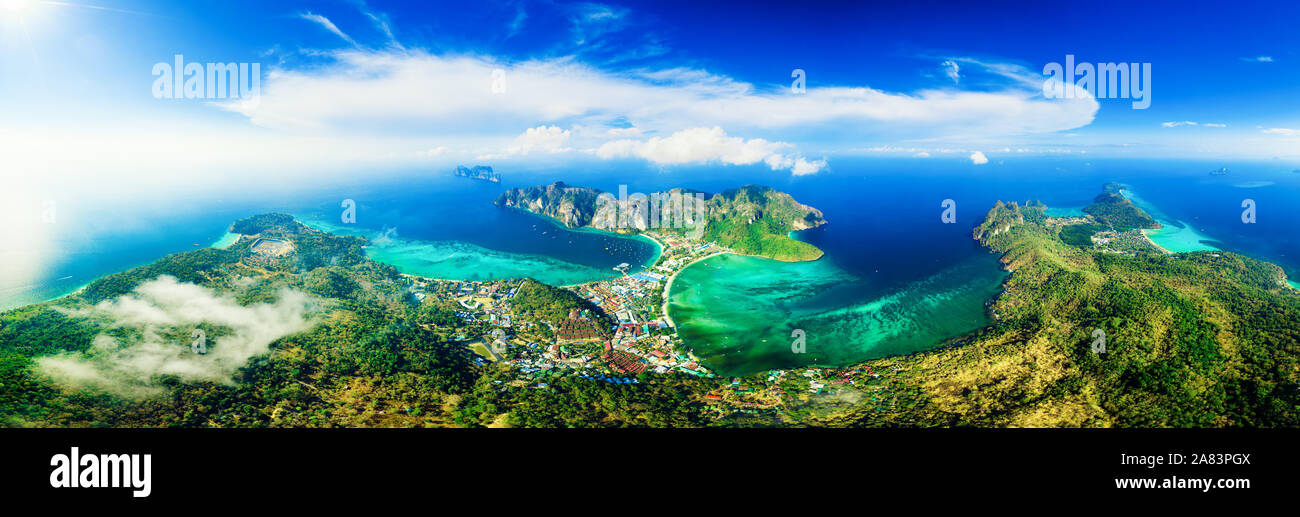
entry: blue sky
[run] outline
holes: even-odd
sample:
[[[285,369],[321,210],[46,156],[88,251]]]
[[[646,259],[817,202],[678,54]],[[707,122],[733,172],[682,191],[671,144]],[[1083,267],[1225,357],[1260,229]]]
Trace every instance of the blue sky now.
[[[1295,2],[1152,5],[1139,3],[1110,8],[1062,2],[1001,2],[996,9],[967,3],[827,4],[812,2],[427,2],[345,1],[307,2],[247,1],[214,2],[0,0],[0,147],[11,169],[63,181],[134,178],[142,182],[175,177],[177,171],[218,171],[229,177],[285,177],[372,169],[438,167],[461,163],[488,163],[500,166],[631,160],[662,167],[705,164],[761,167],[776,174],[816,174],[832,169],[837,156],[856,155],[992,161],[1065,154],[1167,158],[1300,159],[1300,59],[1299,6]],[[1150,108],[1133,110],[1130,99],[1044,98],[1043,67],[1069,54],[1086,63],[1126,62],[1151,63]],[[171,63],[178,53],[197,63],[258,63],[261,73],[257,102],[223,99],[156,99],[154,64]],[[806,71],[805,92],[791,91],[794,69]]]

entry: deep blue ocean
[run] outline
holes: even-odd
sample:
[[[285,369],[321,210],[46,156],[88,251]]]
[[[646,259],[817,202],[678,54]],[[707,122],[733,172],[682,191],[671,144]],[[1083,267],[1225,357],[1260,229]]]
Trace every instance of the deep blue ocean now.
[[[535,216],[494,206],[491,201],[505,188],[560,181],[616,192],[621,184],[631,192],[650,192],[679,186],[714,192],[744,184],[765,184],[790,193],[801,202],[821,209],[830,224],[798,235],[827,252],[826,259],[883,291],[906,285],[986,254],[969,236],[995,201],[1041,200],[1054,208],[1077,208],[1088,204],[1107,181],[1125,183],[1165,219],[1192,226],[1220,248],[1279,263],[1293,279],[1300,278],[1300,175],[1295,166],[1276,162],[1244,162],[1029,158],[976,166],[964,160],[832,158],[830,168],[816,175],[797,177],[759,167],[716,166],[657,169],[638,164],[599,163],[561,169],[513,170],[498,167],[504,183],[494,184],[450,176],[450,171],[419,171],[382,179],[371,178],[348,184],[313,184],[290,191],[246,189],[153,202],[134,200],[90,200],[62,213],[59,223],[48,228],[55,250],[38,257],[22,256],[22,243],[10,243],[5,252],[19,260],[41,264],[38,272],[0,284],[0,309],[64,295],[100,276],[151,262],[164,255],[209,245],[221,237],[234,219],[268,211],[288,212],[306,220],[341,225],[342,200],[351,199],[357,203],[357,220],[350,233],[398,238],[406,242],[457,243],[458,254],[494,253],[498,263],[531,264],[519,257],[542,259],[540,267],[571,267],[570,274],[606,270],[620,262],[640,263],[654,256],[653,244],[592,232],[569,232]],[[1255,224],[1242,224],[1243,199],[1253,199],[1257,211]],[[944,199],[956,202],[956,224],[941,223]],[[1211,176],[1208,171],[1228,167],[1227,176]]]

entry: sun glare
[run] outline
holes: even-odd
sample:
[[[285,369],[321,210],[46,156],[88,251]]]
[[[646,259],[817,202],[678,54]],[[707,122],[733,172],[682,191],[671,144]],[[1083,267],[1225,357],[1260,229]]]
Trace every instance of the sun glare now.
[[[34,2],[31,0],[0,0],[0,9],[12,12],[22,12],[29,8]]]

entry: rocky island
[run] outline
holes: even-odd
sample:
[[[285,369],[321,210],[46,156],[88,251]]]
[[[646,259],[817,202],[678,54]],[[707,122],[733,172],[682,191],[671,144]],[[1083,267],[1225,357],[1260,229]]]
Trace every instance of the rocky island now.
[[[1094,203],[1084,208],[1084,212],[1094,217],[1098,223],[1109,227],[1113,230],[1121,232],[1136,229],[1160,229],[1161,225],[1157,221],[1144,211],[1122,195],[1123,186],[1115,183],[1109,183],[1103,186],[1103,192],[1094,199]]]
[[[674,234],[702,242],[713,242],[738,253],[788,261],[815,260],[823,254],[819,248],[792,238],[789,233],[826,224],[822,211],[796,201],[791,195],[766,186],[748,185],[711,195],[700,191],[679,188],[648,194],[628,194],[624,191],[618,196],[588,187],[579,187],[557,182],[550,185],[511,189],[501,194],[495,201],[496,205],[524,210],[555,219],[570,228],[590,228],[628,233],[637,233],[652,230]]]
[[[480,165],[472,167],[458,166],[454,172],[454,176],[462,177],[495,183],[500,183],[500,175],[494,172],[492,167]]]
[[[285,214],[268,214],[237,221],[231,229],[242,237],[227,248],[188,251],[97,280],[73,295],[0,313],[0,425],[55,427],[364,427],[797,426],[1296,427],[1300,299],[1278,266],[1227,252],[1111,253],[1065,243],[1062,230],[1095,220],[1047,217],[1043,203],[997,203],[974,236],[1012,271],[990,308],[994,323],[931,351],[837,366],[782,369],[744,377],[710,377],[679,346],[672,328],[613,323],[609,303],[620,303],[620,311],[655,313],[653,277],[558,289],[525,279],[474,283],[408,276],[364,256],[366,240],[312,230]],[[708,198],[732,211],[709,211],[708,224],[737,220],[739,212],[786,225],[821,214],[796,212],[789,197],[755,186]],[[591,190],[552,185],[545,210],[557,215]],[[122,319],[124,308],[143,306],[172,318]],[[254,247],[265,238],[292,244],[292,253],[277,254]],[[199,330],[209,336],[205,352],[193,352],[192,337]],[[184,311],[195,300],[220,311]],[[143,353],[170,359],[161,363],[137,361]],[[639,302],[617,293],[645,291]],[[501,203],[528,199],[515,192]]]

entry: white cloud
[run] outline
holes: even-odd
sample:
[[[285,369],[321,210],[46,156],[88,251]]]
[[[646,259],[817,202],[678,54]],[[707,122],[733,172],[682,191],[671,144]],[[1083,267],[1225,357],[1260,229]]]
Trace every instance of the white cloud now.
[[[1273,134],[1280,135],[1288,137],[1300,136],[1300,129],[1282,128],[1269,128],[1265,129],[1262,129],[1261,132],[1267,134]]]
[[[753,84],[696,68],[609,69],[570,56],[514,61],[483,55],[434,54],[422,49],[404,49],[393,40],[385,49],[304,50],[313,56],[312,67],[296,68],[267,64],[258,103],[225,102],[211,104],[242,115],[257,128],[231,122],[220,116],[180,120],[173,117],[142,118],[125,127],[113,119],[90,125],[0,130],[0,152],[11,170],[35,173],[52,185],[81,184],[134,193],[136,184],[166,184],[178,190],[227,185],[245,178],[291,185],[305,177],[352,176],[362,169],[378,174],[463,156],[539,157],[554,149],[597,149],[612,141],[644,138],[697,128],[724,127],[731,133],[787,146],[780,152],[795,170],[802,147],[815,142],[819,152],[836,152],[860,142],[966,142],[973,138],[1010,139],[1052,135],[1091,123],[1099,105],[1092,98],[1047,99],[1042,96],[1042,75],[1016,66],[952,58],[963,76],[985,70],[1007,80],[976,92],[955,90],[886,91],[863,84],[817,85],[801,95],[790,94],[788,84]],[[586,37],[630,22],[625,10],[594,6],[566,8]],[[570,128],[569,138],[557,147],[530,146],[521,128]],[[319,13],[296,14],[354,45],[357,41]],[[386,16],[371,13],[367,19],[385,38],[394,32]],[[505,69],[506,92],[492,93],[493,70]],[[806,160],[800,171],[815,168],[819,160]],[[601,44],[592,37],[584,49]],[[175,163],[188,164],[179,174]]]
[[[1246,57],[1240,58],[1244,61],[1251,62],[1270,63],[1274,62],[1273,57],[1265,55],[1250,57]]]
[[[814,174],[821,171],[827,164],[827,159],[809,161],[802,156],[794,155],[790,155],[772,154],[763,160],[772,170],[789,170],[793,175],[798,176]]]
[[[331,21],[327,18],[321,15],[315,14],[309,11],[298,14],[300,18],[310,21],[319,25],[328,31],[338,36],[355,47],[359,47],[359,44],[353,38],[342,31]]]
[[[942,64],[945,74],[954,84],[958,84],[960,79],[959,66],[955,61],[947,60]]]
[[[694,127],[724,126],[733,130],[839,126],[840,137],[872,132],[896,134],[911,130],[925,137],[1012,135],[1061,131],[1090,124],[1099,106],[1092,98],[1046,99],[1041,94],[1041,78],[1019,76],[1003,91],[922,91],[911,93],[888,92],[864,86],[821,86],[793,96],[783,86],[761,87],[694,69],[678,69],[608,72],[564,58],[525,61],[507,65],[488,58],[407,52],[347,50],[330,53],[334,64],[312,70],[276,70],[264,81],[258,107],[247,107],[228,102],[221,107],[247,115],[253,123],[273,129],[321,131],[403,127],[441,128],[446,134],[472,128],[491,132],[506,127],[532,127],[540,124],[601,125],[619,117],[644,130],[669,132]],[[506,93],[492,93],[493,69],[505,69]],[[1025,73],[1024,69],[1007,69],[998,74]]]
[[[625,8],[618,8],[596,3],[585,3],[574,5],[574,13],[570,16],[571,28],[575,44],[582,45],[605,34],[618,31],[626,26],[626,18],[629,10]]]
[[[927,158],[937,155],[960,155],[965,158],[974,160],[978,156],[982,156],[987,159],[983,152],[972,148],[954,147],[905,147],[885,145],[852,150],[859,152],[889,154],[897,154],[906,153],[916,158]],[[1031,148],[1023,147],[1012,148],[1004,146],[996,150],[1003,153],[1036,154],[1086,154],[1086,150],[1077,148],[1070,148],[1035,146]]]
[[[757,163],[773,155],[788,144],[757,139],[746,140],[739,137],[730,137],[719,127],[709,128],[700,127],[678,131],[667,137],[654,137],[644,141],[627,139],[608,142],[600,146],[596,153],[602,159],[636,156],[658,164],[677,164],[719,161],[729,164],[741,165]]]
[[[363,2],[361,10],[363,15],[370,19],[375,28],[385,35],[389,44],[393,47],[400,50],[406,49],[397,39],[392,28],[389,17],[385,14],[376,12],[366,9]]]
[[[534,128],[530,128],[516,138],[507,151],[511,155],[526,155],[533,151],[542,151],[550,153],[556,153],[570,151],[564,145],[569,139],[571,132],[556,126],[539,126]]]
[[[791,169],[791,173],[796,176],[815,174],[821,170],[827,165],[826,159],[809,161],[802,157],[798,157],[795,161],[794,165]]]
[[[801,156],[782,154],[782,150],[792,146],[788,143],[728,136],[722,128],[716,126],[711,128],[699,127],[678,131],[667,137],[655,137],[645,140],[624,139],[607,142],[596,149],[596,155],[603,159],[637,157],[658,164],[678,164],[718,162],[734,165],[747,165],[763,162],[774,170],[789,170],[796,175],[814,174],[826,166],[826,160],[809,161]]]
[[[612,128],[607,131],[609,135],[618,137],[639,136],[643,133],[640,128],[634,127],[629,127],[627,128]]]
[[[1160,125],[1165,128],[1172,128],[1182,126],[1196,126],[1216,128],[1223,128],[1228,126],[1226,124],[1218,123],[1200,123],[1193,121],[1173,121],[1169,122],[1164,122]]]
[[[75,387],[95,387],[127,397],[142,397],[160,393],[163,389],[155,384],[157,375],[174,375],[184,381],[231,384],[234,373],[252,357],[268,353],[270,343],[284,336],[309,329],[315,324],[307,315],[311,305],[309,296],[299,291],[283,290],[276,302],[242,306],[232,297],[195,284],[179,282],[171,276],[161,276],[138,286],[132,293],[69,314],[104,322],[108,329],[129,328],[134,338],[119,339],[105,332],[97,336],[89,353],[72,352],[39,358],[36,363],[38,369],[58,382]],[[229,329],[229,333],[209,336],[206,342],[207,354],[199,355],[191,350],[191,332],[199,323]]]
[[[976,151],[970,155],[969,158],[973,164],[978,165],[987,164],[989,161],[987,157],[980,151]]]

